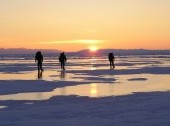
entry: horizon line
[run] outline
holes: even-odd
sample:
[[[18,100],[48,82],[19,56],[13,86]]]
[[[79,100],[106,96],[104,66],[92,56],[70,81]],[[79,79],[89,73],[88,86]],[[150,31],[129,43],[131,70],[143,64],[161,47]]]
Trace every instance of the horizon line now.
[[[66,51],[57,49],[54,49],[50,48],[52,49],[38,48],[40,49],[36,48],[26,48],[22,47],[12,48],[6,48],[0,47],[0,49],[6,49],[4,50],[13,49],[19,49],[32,50],[51,50],[55,51],[56,50],[56,51],[65,52],[77,52],[85,50],[91,50],[87,48],[75,51]],[[166,50],[170,50],[170,49],[153,49],[139,48],[131,48],[127,49],[123,48],[117,48],[119,49],[115,48],[101,48],[97,50],[154,50],[152,51],[156,50],[154,51],[158,50],[162,50],[162,51]]]

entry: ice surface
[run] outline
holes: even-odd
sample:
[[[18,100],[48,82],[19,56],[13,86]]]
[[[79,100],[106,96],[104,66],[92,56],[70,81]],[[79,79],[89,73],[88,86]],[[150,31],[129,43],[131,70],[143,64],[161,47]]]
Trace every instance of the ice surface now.
[[[43,65],[45,70],[40,78],[37,73],[35,61],[28,57],[25,61],[24,58],[7,57],[4,59],[0,59],[0,126],[35,126],[39,125],[44,126],[52,126],[56,125],[63,126],[69,125],[70,126],[118,126],[144,126],[142,125],[151,126],[170,126],[170,91],[170,63],[169,56],[125,56],[121,57],[117,57],[115,62],[116,66],[115,70],[110,70],[107,59],[102,57],[94,58],[69,58],[67,63],[65,72],[60,70],[59,63],[54,57],[45,59]]]

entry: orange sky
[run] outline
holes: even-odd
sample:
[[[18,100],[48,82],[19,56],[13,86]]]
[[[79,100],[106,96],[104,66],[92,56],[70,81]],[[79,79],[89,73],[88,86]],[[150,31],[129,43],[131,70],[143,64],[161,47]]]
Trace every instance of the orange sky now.
[[[0,48],[30,48],[57,49],[67,51],[75,51],[87,48],[91,46],[96,46],[97,48],[101,48],[132,49],[136,48],[155,49],[170,49],[170,0],[10,0],[12,1],[4,0],[0,0]]]

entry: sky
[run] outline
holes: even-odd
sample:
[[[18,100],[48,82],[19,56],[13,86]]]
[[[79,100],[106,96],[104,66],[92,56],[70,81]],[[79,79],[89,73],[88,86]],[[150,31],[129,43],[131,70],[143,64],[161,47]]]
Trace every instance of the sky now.
[[[0,48],[20,48],[43,49],[57,49],[65,51],[76,51],[88,48],[94,48],[133,49],[137,49],[141,48],[146,49],[170,49],[170,0],[0,0]]]

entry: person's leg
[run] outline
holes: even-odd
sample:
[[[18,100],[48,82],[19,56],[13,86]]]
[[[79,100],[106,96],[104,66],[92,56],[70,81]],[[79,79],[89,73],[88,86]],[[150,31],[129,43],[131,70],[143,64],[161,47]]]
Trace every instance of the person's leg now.
[[[113,61],[111,61],[111,66],[113,69]]]
[[[114,69],[114,64],[112,59],[110,62],[110,69]]]
[[[63,70],[65,70],[65,62],[63,62]]]
[[[110,59],[109,63],[110,61],[110,70],[112,66],[111,61]]]
[[[39,62],[37,63],[38,71],[40,71],[40,67]]]
[[[61,61],[61,69],[63,69],[63,63]]]
[[[42,62],[40,62],[40,67],[41,71],[43,71],[42,66]]]

